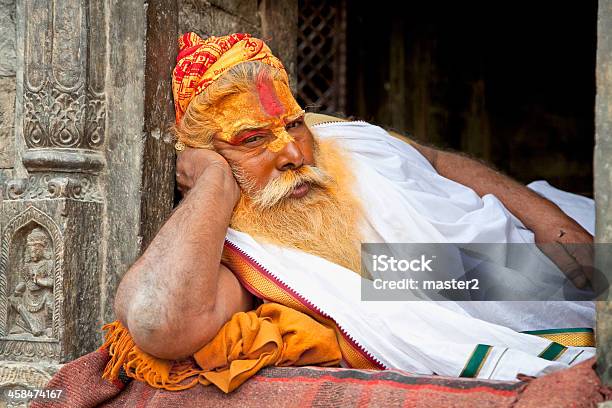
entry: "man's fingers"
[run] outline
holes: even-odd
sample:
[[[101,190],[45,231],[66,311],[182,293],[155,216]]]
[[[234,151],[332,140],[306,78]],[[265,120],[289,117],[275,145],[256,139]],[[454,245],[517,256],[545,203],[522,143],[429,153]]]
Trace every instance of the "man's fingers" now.
[[[177,153],[176,166],[176,177],[177,187],[184,197],[188,194],[195,185],[197,180],[203,173],[206,169],[212,166],[221,166],[228,167],[229,165],[225,158],[218,153],[211,149],[205,148],[193,148],[186,146],[185,149]]]
[[[542,250],[559,268],[572,282],[577,288],[583,288],[587,283],[587,279],[581,266],[573,256],[559,243],[546,243],[539,246]]]
[[[564,244],[564,246],[567,251],[577,262],[581,266],[583,273],[589,281],[592,281],[593,276],[594,262],[594,249],[592,245],[584,244]]]
[[[179,191],[183,192],[184,188],[184,185],[185,177],[182,172],[178,172],[177,171],[176,176],[177,187]]]
[[[189,179],[185,174],[181,172],[177,172],[176,175],[177,189],[184,198],[189,191],[191,187],[190,182],[189,184]]]

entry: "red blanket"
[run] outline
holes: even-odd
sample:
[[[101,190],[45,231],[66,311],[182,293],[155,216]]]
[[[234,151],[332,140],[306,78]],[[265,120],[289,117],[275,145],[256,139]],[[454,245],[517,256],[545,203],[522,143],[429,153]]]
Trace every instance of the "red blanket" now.
[[[30,405],[35,408],[50,407],[157,407],[164,408],[196,406],[217,408],[227,406],[265,407],[292,406],[303,408],[314,406],[367,406],[376,407],[387,406],[428,407],[593,407],[598,402],[604,401],[610,394],[609,389],[602,386],[593,369],[594,361],[588,361],[569,369],[551,374],[537,379],[525,378],[519,383],[413,375],[405,372],[312,367],[286,368],[271,367],[262,370],[236,391],[226,395],[215,387],[200,386],[187,390],[174,392],[155,389],[122,375],[115,383],[103,380],[101,376],[109,357],[105,350],[100,350],[82,357],[65,365],[52,379],[46,387],[51,390],[63,389],[60,399],[36,400]]]

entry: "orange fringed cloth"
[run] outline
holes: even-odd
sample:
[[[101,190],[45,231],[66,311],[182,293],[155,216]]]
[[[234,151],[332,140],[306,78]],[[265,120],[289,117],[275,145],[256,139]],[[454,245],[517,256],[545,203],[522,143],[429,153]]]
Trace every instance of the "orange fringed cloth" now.
[[[199,383],[205,385],[214,384],[225,392],[231,392],[264,366],[289,366],[310,365],[335,366],[342,360],[347,367],[367,369],[380,369],[384,367],[356,342],[331,318],[296,292],[277,279],[254,260],[226,240],[224,247],[222,261],[235,275],[244,287],[257,297],[269,301],[254,311],[237,313],[222,328],[212,341],[188,359],[180,361],[169,361],[156,358],[139,349],[134,343],[126,328],[116,321],[105,326],[106,340],[102,348],[107,349],[111,357],[102,377],[112,381],[117,379],[122,367],[129,377],[145,382],[153,387],[169,390],[180,390],[192,387]]]
[[[213,384],[226,393],[231,392],[265,366],[293,366],[310,365],[333,366],[338,365],[341,360],[341,354],[334,329],[324,326],[305,314],[276,303],[262,304],[256,311],[236,313],[222,328],[212,341],[194,354],[192,358],[179,361],[169,361],[154,357],[139,349],[134,343],[127,329],[118,321],[105,325],[106,341],[102,347],[107,349],[111,357],[103,374],[103,378],[113,381],[117,379],[121,368],[125,369],[127,376],[146,383],[153,387],[169,390],[183,390],[199,384],[206,385]]]

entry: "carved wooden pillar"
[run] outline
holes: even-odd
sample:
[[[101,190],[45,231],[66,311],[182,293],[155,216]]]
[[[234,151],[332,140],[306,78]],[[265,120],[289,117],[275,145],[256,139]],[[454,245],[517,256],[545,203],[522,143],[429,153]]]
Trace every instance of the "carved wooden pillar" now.
[[[137,0],[114,2],[77,0],[17,0],[17,81],[15,123],[16,177],[1,185],[0,241],[0,406],[8,388],[38,387],[62,363],[94,350],[102,344],[102,323],[114,320],[112,304],[118,280],[141,252],[143,242],[148,243],[171,209],[174,186],[174,153],[168,137],[173,115],[169,80],[175,57],[178,20],[176,1],[152,0],[147,5]],[[148,80],[156,86],[144,88]],[[147,52],[149,38],[152,45]]]
[[[101,225],[104,207],[99,179],[105,161],[103,153],[106,114],[104,88],[105,30],[88,30],[88,21],[104,21],[104,11],[99,2],[71,1],[26,0],[17,2],[17,100],[15,116],[16,151],[21,160],[17,170],[18,178],[6,182],[0,215],[1,235],[0,258],[0,360],[30,364],[14,365],[15,371],[22,367],[25,373],[34,368],[50,373],[56,364],[76,357],[94,348],[100,338],[94,334],[101,322],[96,303],[91,301],[99,293]]]
[[[597,64],[596,129],[596,140],[594,160],[595,197],[597,210],[596,231],[596,242],[599,243],[596,253],[596,263],[599,270],[603,271],[607,282],[602,283],[608,285],[612,280],[612,254],[609,247],[612,243],[612,0],[601,0],[598,5]],[[598,302],[597,309],[597,370],[605,384],[612,385],[612,292],[608,290],[606,299]]]

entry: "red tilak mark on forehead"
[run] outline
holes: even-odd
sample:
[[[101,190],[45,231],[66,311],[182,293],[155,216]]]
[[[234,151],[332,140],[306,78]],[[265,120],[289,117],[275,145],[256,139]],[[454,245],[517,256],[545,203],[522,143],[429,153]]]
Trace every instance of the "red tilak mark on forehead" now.
[[[284,108],[277,95],[272,80],[261,73],[257,76],[256,84],[259,100],[266,113],[270,116],[280,116],[284,112]]]

